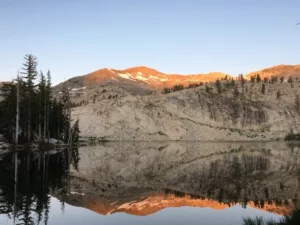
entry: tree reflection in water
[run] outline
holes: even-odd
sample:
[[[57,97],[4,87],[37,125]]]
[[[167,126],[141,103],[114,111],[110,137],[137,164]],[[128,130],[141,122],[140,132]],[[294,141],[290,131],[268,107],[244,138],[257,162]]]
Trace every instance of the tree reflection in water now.
[[[19,151],[9,153],[1,157],[0,166],[0,191],[0,213],[5,214],[17,224],[25,224],[23,225],[38,224],[43,221],[45,225],[48,223],[50,202],[50,191],[55,190],[63,196],[65,196],[68,192],[69,177],[70,165],[72,164],[74,168],[78,168],[78,151],[77,147],[72,149],[53,150],[49,151],[43,150],[34,152],[30,151]],[[62,205],[64,205],[64,197],[61,200]]]
[[[265,220],[261,217],[258,217],[254,219],[248,218],[244,218],[243,221],[244,221],[243,225],[299,225],[300,223],[300,211],[299,209],[295,209],[297,210],[294,210],[291,216],[286,216],[282,219],[279,221],[269,220]]]

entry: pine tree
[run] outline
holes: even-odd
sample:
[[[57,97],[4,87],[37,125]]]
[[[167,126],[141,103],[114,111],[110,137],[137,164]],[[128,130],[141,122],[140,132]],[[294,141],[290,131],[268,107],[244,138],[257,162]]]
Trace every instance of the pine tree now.
[[[16,93],[16,118],[15,135],[15,144],[18,145],[19,137],[19,127],[20,111],[20,80],[19,71],[17,76]]]
[[[236,85],[234,88],[234,97],[238,97],[240,93],[239,94],[238,87]]]
[[[253,86],[254,85],[256,78],[253,76],[251,76],[251,81]]]
[[[64,120],[63,129],[63,138],[66,143],[71,143],[71,115],[70,98],[69,89],[65,86],[64,86],[62,91],[62,95],[63,113],[63,122]]]
[[[278,82],[278,77],[276,76],[272,76],[271,79],[271,81],[273,84]]]
[[[79,136],[80,132],[79,127],[79,120],[77,120],[74,124],[72,128],[72,142],[78,142],[79,140]]]
[[[232,77],[231,82],[231,87],[235,87],[236,82],[235,81]]]
[[[281,97],[281,93],[279,89],[277,92],[277,99],[280,99]]]
[[[261,90],[262,94],[265,94],[266,86],[265,88],[265,83],[262,84],[262,89]]]
[[[63,104],[55,99],[54,99],[52,103],[51,102],[51,107],[49,111],[49,121],[48,128],[47,128],[49,131],[47,135],[52,137],[55,138],[60,139],[62,138],[61,135],[63,132],[63,123],[64,119],[63,114]]]
[[[208,86],[206,83],[205,88],[206,93],[210,93],[210,89],[211,90],[209,86]]]
[[[175,85],[174,85],[172,90],[175,92],[176,91],[180,91],[184,89],[184,86],[179,84]]]
[[[0,113],[1,117],[0,122],[0,133],[3,134],[6,139],[11,142],[15,141],[14,136],[14,124],[16,123],[15,118],[16,120],[15,114],[16,116],[16,108],[17,97],[16,99],[17,94],[16,85],[12,82],[8,83],[6,83],[1,87],[0,92],[0,98],[2,98],[2,101],[0,101]]]
[[[259,73],[258,75],[257,73],[256,78],[257,83],[261,82],[261,78]]]
[[[38,65],[36,57],[30,54],[24,57],[25,62],[22,69],[23,70],[22,74],[24,74],[24,82],[25,88],[24,92],[27,111],[27,115],[26,122],[27,126],[26,133],[27,141],[31,141],[33,136],[32,137],[33,129],[33,111],[35,104],[36,93],[36,89],[35,82],[37,74],[37,65]]]
[[[24,66],[22,73],[25,75],[23,79],[18,76],[16,81],[3,84],[0,90],[0,132],[9,142],[18,143],[31,142],[36,132],[39,134],[39,138],[53,137],[61,140],[61,134],[64,133],[63,138],[65,142],[71,143],[72,138],[71,121],[71,103],[68,89],[65,89],[62,100],[62,102],[54,100],[52,100],[51,79],[50,71],[47,72],[47,80],[41,71],[39,81],[37,85],[35,80],[37,74],[36,72],[37,62],[35,57],[31,55],[26,55]]]
[[[47,104],[46,111],[46,121],[45,121],[47,132],[47,139],[51,138],[50,137],[49,125],[50,117],[50,112],[52,100],[52,90],[51,85],[52,87],[51,78],[51,74],[49,69],[47,73],[46,91],[46,106]]]
[[[44,75],[41,71],[40,74],[40,81],[38,85],[39,104],[39,137],[42,138],[43,136],[43,141],[45,141],[46,137],[46,126],[45,122],[46,116],[46,104],[47,106],[46,97],[46,80]],[[42,132],[43,130],[43,134],[42,136]]]
[[[284,80],[284,77],[281,77],[280,80],[282,84]]]
[[[215,84],[218,92],[219,94],[222,93],[222,85],[220,81],[220,80],[217,79]]]
[[[162,92],[163,94],[167,94],[171,92],[171,89],[166,87],[165,87]]]
[[[240,74],[239,76],[241,83],[241,84],[243,88],[246,82],[246,79],[245,79],[243,74]]]

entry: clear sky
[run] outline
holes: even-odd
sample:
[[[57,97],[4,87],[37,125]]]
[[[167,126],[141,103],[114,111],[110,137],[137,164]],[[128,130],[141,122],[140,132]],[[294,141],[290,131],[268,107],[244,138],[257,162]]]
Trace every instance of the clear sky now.
[[[73,76],[85,74],[104,67],[120,69],[141,65],[148,66],[167,73],[180,73],[185,74],[218,71],[235,75],[279,64],[300,64],[300,26],[295,26],[300,20],[300,0],[294,0],[178,0],[47,0],[43,1],[35,0],[0,0],[0,80],[8,80],[15,76],[23,61],[23,55],[31,53],[39,58],[39,69],[45,70],[50,69],[52,73],[54,84]]]

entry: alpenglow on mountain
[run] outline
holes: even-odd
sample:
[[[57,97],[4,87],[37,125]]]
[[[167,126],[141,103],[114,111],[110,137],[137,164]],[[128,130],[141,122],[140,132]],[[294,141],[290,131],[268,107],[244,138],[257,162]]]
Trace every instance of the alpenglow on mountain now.
[[[237,77],[237,75],[223,73],[221,72],[214,72],[203,74],[204,73],[184,75],[164,73],[154,69],[142,66],[121,70],[104,68],[82,76],[78,76],[70,79],[65,82],[67,86],[72,88],[93,87],[100,85],[115,84],[121,86],[127,90],[140,93],[144,93],[147,90],[154,90],[161,89],[165,87],[172,87],[175,85],[180,84],[186,86],[190,84],[202,82],[213,82],[219,79],[225,78]],[[248,73],[243,76],[247,79],[250,79],[250,77],[255,75],[260,74],[262,78],[267,77],[277,76],[278,78],[282,76],[286,79],[290,76],[295,77],[300,77],[300,65],[280,65],[272,67]],[[63,83],[56,86],[60,89]]]

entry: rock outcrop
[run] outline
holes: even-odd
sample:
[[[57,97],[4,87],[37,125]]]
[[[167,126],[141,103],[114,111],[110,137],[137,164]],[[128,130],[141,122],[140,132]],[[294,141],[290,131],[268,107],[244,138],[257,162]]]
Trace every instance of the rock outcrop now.
[[[299,131],[300,119],[299,109],[296,102],[297,96],[300,92],[296,82],[293,87],[288,83],[264,84],[266,88],[265,94],[261,93],[262,84],[253,84],[249,82],[243,87],[239,85],[238,96],[233,88],[226,88],[229,82],[224,81],[222,93],[218,93],[214,84],[208,84],[212,90],[208,91],[205,85],[167,94],[156,93],[144,96],[132,95],[118,86],[108,86],[85,92],[84,96],[78,97],[77,102],[84,101],[85,103],[73,109],[72,115],[74,120],[79,119],[81,134],[84,138],[93,137],[100,140],[125,141],[193,140],[212,141],[229,140],[233,141],[246,140],[282,140],[292,128],[295,132]],[[278,98],[278,91],[281,92]]]

